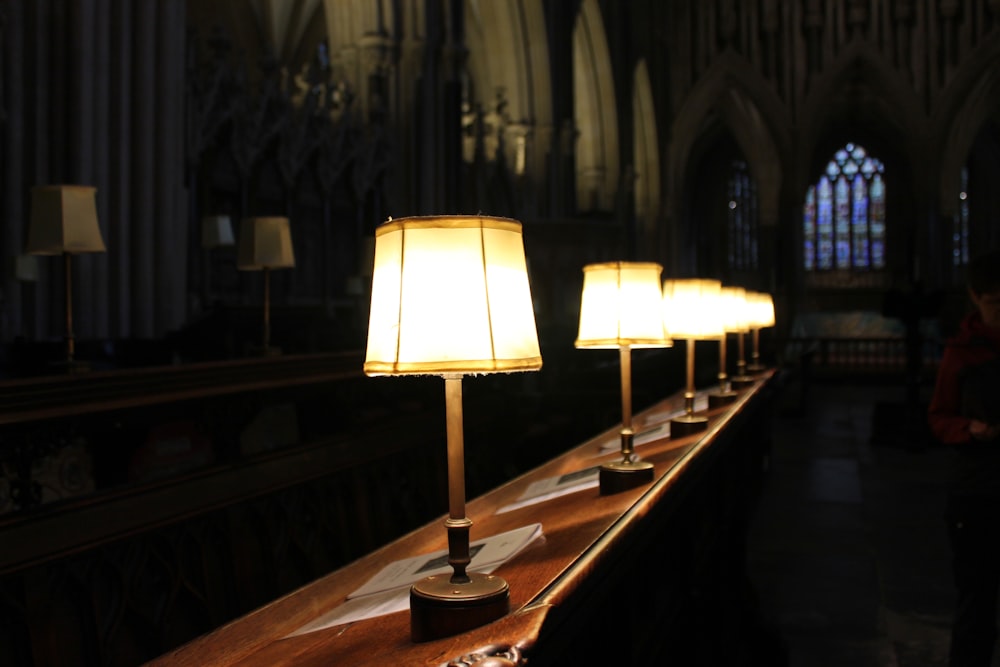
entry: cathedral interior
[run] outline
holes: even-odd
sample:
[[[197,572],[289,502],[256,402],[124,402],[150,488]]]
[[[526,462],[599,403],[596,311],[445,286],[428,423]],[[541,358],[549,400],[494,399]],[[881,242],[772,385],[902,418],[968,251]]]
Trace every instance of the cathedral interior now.
[[[441,513],[444,492],[427,486],[440,467],[441,397],[432,377],[373,381],[362,374],[376,229],[388,219],[455,214],[498,216],[521,222],[543,368],[538,374],[482,377],[466,393],[468,496],[494,488],[619,420],[616,356],[575,350],[583,265],[615,261],[656,262],[665,278],[708,278],[772,295],[776,325],[760,332],[760,355],[787,377],[785,407],[800,400],[806,381],[895,382],[918,408],[943,342],[969,307],[963,273],[970,259],[1000,240],[1000,2],[994,0],[320,0],[5,0],[0,6],[0,393],[0,654],[12,665],[136,664],[149,660],[377,548]],[[30,250],[35,188],[59,183],[93,187],[102,248],[58,258]],[[245,270],[237,253],[242,221],[265,217],[287,218],[295,261],[278,271]],[[637,352],[633,391],[638,408],[683,387],[683,347]],[[718,369],[700,364],[698,384],[711,384]]]

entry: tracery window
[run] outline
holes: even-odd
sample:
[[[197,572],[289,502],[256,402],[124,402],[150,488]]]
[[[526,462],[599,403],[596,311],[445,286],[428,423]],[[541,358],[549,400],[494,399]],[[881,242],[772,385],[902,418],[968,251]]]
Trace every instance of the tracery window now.
[[[808,188],[803,209],[803,254],[804,268],[808,271],[852,270],[857,271],[877,270],[885,268],[885,188],[883,163],[857,144],[849,143],[836,152],[817,183]]]
[[[732,160],[728,182],[728,264],[731,269],[742,271],[751,271],[758,269],[758,239],[757,194],[756,185],[749,172],[746,161]]]

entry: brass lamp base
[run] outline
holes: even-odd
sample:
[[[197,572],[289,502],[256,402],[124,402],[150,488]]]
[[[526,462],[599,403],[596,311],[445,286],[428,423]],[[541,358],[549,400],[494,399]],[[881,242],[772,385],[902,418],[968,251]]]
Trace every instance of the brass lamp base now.
[[[600,495],[610,495],[653,482],[654,477],[654,467],[652,463],[644,461],[629,462],[624,460],[601,465],[599,472]]]
[[[468,573],[469,583],[451,583],[451,574],[431,576],[413,585],[410,590],[411,639],[415,642],[423,642],[449,636],[483,625],[506,615],[509,611],[509,588],[507,582],[499,576],[476,573]]]
[[[741,375],[730,378],[730,384],[733,389],[743,389],[752,385],[756,382],[756,378],[746,375]]]
[[[726,391],[720,391],[716,393],[712,393],[708,395],[708,405],[710,409],[724,406],[733,403],[739,395],[737,392],[728,390]]]
[[[768,369],[765,365],[759,364],[751,364],[747,366],[747,373],[753,373],[758,374],[763,372]]]
[[[671,438],[681,437],[695,433],[707,429],[708,421],[707,417],[692,415],[685,415],[673,418],[670,423],[670,432]]]

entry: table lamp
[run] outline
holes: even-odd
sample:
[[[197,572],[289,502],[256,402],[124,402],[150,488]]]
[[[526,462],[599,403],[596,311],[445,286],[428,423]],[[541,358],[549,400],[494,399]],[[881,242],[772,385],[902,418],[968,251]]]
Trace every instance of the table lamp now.
[[[462,378],[465,374],[532,371],[542,368],[520,224],[510,219],[479,216],[440,216],[393,219],[376,228],[370,316],[364,372],[368,375],[440,375],[445,383],[448,466],[449,517],[445,522],[448,536],[448,561],[454,571],[451,575],[431,576],[413,585],[410,590],[411,638],[419,642],[455,634],[497,619],[509,612],[509,587],[500,576],[469,572],[471,520],[465,514]]]
[[[576,348],[619,349],[622,407],[621,460],[601,465],[599,472],[600,492],[606,495],[651,482],[654,476],[653,463],[634,460],[632,414],[631,371],[631,348],[669,347],[673,344],[664,330],[660,307],[662,296],[660,284],[661,265],[654,263],[630,262],[612,262],[588,265],[583,268],[583,283],[578,336],[575,342]]]
[[[97,253],[107,251],[99,227],[96,206],[96,187],[80,185],[50,185],[33,187],[31,191],[31,216],[25,253],[32,255],[63,255],[65,267],[66,369],[73,372],[87,370],[87,364],[75,361],[75,339],[73,329],[72,300],[72,255],[80,253]]]
[[[263,270],[264,276],[264,298],[262,348],[252,350],[266,356],[281,354],[279,349],[270,346],[270,274],[271,269],[291,268],[295,266],[294,250],[292,245],[288,217],[256,217],[244,219],[241,224],[237,263],[237,269],[245,271]]]
[[[725,333],[736,333],[740,335],[748,330],[745,315],[745,288],[733,286],[722,286],[719,295],[719,304],[718,308],[723,320],[723,326]],[[724,334],[720,341],[718,381],[720,386],[716,392],[708,393],[709,408],[719,407],[733,402],[739,395],[730,384],[727,372],[727,339]]]
[[[766,369],[760,361],[760,343],[759,336],[761,328],[771,327],[775,325],[775,316],[773,300],[769,293],[747,291],[747,311],[748,323],[752,336],[753,345],[751,362],[747,369],[751,373],[758,373]]]
[[[663,285],[662,315],[666,329],[674,339],[687,339],[686,356],[685,413],[671,420],[671,437],[684,436],[707,428],[708,419],[703,415],[696,415],[694,410],[695,394],[694,369],[696,340],[714,340],[724,338],[725,334],[718,300],[721,290],[721,282],[717,280],[692,278],[668,280]]]

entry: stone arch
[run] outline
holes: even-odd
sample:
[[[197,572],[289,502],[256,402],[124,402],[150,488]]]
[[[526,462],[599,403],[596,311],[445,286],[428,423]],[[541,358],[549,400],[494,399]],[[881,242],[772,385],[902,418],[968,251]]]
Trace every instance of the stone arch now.
[[[544,178],[545,150],[550,143],[552,134],[552,114],[550,68],[544,13],[540,3],[523,0],[491,0],[485,2],[465,1],[465,40],[468,50],[467,71],[476,88],[476,101],[485,106],[492,106],[498,98],[502,98],[506,120],[506,158],[509,165],[524,164],[527,173],[538,183]]]
[[[671,128],[671,140],[667,150],[667,194],[665,208],[672,225],[662,240],[668,243],[667,254],[678,266],[683,260],[684,235],[683,222],[685,193],[691,184],[687,182],[690,172],[689,167],[697,158],[696,152],[711,144],[710,137],[720,135],[723,128],[731,136],[742,153],[757,184],[758,198],[758,217],[762,230],[776,226],[779,218],[782,188],[786,179],[783,168],[792,143],[788,128],[792,125],[785,108],[769,86],[747,62],[735,54],[729,53],[721,56],[692,90],[677,113]]]
[[[635,212],[641,235],[653,239],[653,227],[660,214],[660,177],[659,144],[654,103],[646,60],[642,59],[636,65],[633,76],[632,98],[634,143],[633,150],[635,166]]]
[[[576,192],[577,208],[582,211],[613,211],[619,173],[618,121],[615,102],[616,98],[609,49],[602,18],[597,0],[583,0],[573,28],[574,113],[577,133],[576,154]]]
[[[783,183],[782,157],[787,154],[791,141],[787,132],[779,133],[773,128],[788,128],[792,125],[781,103],[757,73],[738,57],[731,55],[722,57],[698,83],[684,102],[673,123],[667,161],[668,169],[667,207],[670,214],[676,214],[685,184],[686,167],[699,137],[706,131],[705,118],[726,124],[744,154],[758,186],[761,224],[768,226],[776,224],[779,213],[780,194]]]

